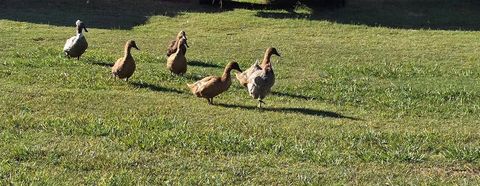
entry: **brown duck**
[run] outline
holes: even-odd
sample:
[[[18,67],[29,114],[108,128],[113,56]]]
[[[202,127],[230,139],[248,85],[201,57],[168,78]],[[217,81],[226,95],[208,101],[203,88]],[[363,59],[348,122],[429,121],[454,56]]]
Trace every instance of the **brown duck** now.
[[[270,65],[271,60],[270,60],[272,55],[275,55],[280,56],[276,49],[277,48],[269,47],[265,52],[263,60],[261,64],[258,64],[258,60],[248,69],[246,70],[242,73],[236,73],[236,77],[239,82],[242,86],[247,87],[248,82],[251,75],[256,71],[264,69],[269,63]]]
[[[118,59],[112,68],[112,75],[121,79],[125,79],[125,81],[129,81],[128,80],[133,74],[136,68],[135,61],[132,55],[131,54],[131,49],[132,47],[138,50],[140,50],[137,46],[134,40],[129,40],[125,45],[124,53],[124,57]]]
[[[178,75],[182,75],[186,73],[187,69],[187,60],[185,56],[186,47],[186,40],[185,38],[181,38],[177,44],[177,46],[178,50],[173,54],[167,58],[167,67],[170,71],[170,72]]]
[[[198,81],[193,84],[187,84],[189,88],[190,88],[192,93],[198,97],[206,98],[209,104],[213,104],[213,98],[218,95],[228,90],[231,85],[231,78],[230,73],[232,69],[234,69],[240,72],[242,72],[237,62],[230,62],[225,68],[222,76],[221,77],[215,76],[210,76],[206,77],[201,80]]]
[[[175,40],[172,40],[170,45],[168,46],[167,51],[167,57],[168,57],[173,54],[177,51],[177,46],[180,39],[184,38],[185,40],[185,46],[188,47],[189,47],[186,41],[187,41],[187,39],[185,31],[181,30],[177,35]],[[184,56],[186,53],[186,47],[184,50]]]

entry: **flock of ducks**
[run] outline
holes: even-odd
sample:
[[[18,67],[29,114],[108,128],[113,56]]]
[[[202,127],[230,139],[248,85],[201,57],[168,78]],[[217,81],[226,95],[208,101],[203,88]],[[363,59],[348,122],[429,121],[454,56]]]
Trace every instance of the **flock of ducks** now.
[[[246,88],[250,96],[258,101],[258,107],[262,109],[263,99],[270,93],[271,89],[275,82],[275,76],[271,60],[272,55],[281,56],[275,48],[270,47],[266,51],[262,62],[256,61],[251,67],[243,72],[237,62],[230,62],[225,68],[222,76],[209,76],[191,84],[187,84],[193,94],[198,97],[207,99],[209,104],[213,104],[213,98],[228,90],[232,83],[231,76],[231,70],[237,70],[236,77],[242,86]],[[167,52],[167,61],[166,65],[171,74],[182,75],[186,73],[188,64],[185,56],[188,48],[186,33],[181,30],[168,47]],[[131,53],[132,48],[139,50],[134,40],[128,40],[124,47],[124,56],[118,59],[113,66],[111,73],[114,78],[124,79],[126,82],[132,76],[136,68],[135,61]],[[76,24],[77,34],[67,40],[63,50],[66,56],[79,59],[88,47],[88,43],[82,31],[88,32],[85,24],[81,21],[77,19]]]

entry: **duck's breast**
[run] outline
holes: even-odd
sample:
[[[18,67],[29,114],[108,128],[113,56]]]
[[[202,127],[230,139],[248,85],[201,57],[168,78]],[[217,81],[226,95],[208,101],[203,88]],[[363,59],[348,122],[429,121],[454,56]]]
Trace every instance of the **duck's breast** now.
[[[177,53],[171,55],[167,60],[167,68],[171,71],[177,74],[185,73],[187,69],[187,65],[185,56],[177,52]]]

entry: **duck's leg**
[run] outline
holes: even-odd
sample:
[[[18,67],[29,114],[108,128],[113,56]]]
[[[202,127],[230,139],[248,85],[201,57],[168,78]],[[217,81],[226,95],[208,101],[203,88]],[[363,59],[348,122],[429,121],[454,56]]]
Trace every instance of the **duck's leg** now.
[[[78,61],[80,58],[80,56],[78,56],[77,59]]]
[[[262,108],[262,104],[266,104],[265,103],[263,100],[259,99],[258,102],[258,108]]]
[[[208,102],[209,105],[212,105],[212,100],[211,102],[210,98],[206,98]]]
[[[125,78],[125,80],[124,78],[125,82],[129,82],[128,81],[129,78]]]

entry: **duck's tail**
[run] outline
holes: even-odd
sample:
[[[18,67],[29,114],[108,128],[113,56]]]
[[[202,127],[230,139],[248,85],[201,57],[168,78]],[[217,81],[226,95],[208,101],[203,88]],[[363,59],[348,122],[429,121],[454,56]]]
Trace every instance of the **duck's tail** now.
[[[236,78],[240,83],[242,86],[247,87],[247,85],[248,81],[246,77],[243,73],[237,72],[236,73]]]

